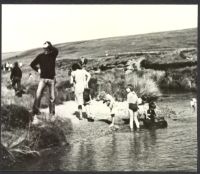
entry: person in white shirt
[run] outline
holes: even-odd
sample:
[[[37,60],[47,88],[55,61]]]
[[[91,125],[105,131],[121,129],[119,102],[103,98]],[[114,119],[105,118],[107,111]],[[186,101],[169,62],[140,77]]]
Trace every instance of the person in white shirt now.
[[[133,131],[133,120],[135,123],[138,130],[140,127],[139,122],[137,117],[138,113],[137,114],[138,108],[138,98],[137,94],[133,91],[133,87],[132,85],[128,85],[126,89],[127,93],[128,110],[128,112],[130,117],[130,121],[129,123],[131,131]]]
[[[115,118],[115,111],[116,113],[115,105],[115,101],[113,97],[109,94],[108,94],[104,91],[102,91],[99,95],[99,99],[103,101],[103,103],[107,103],[105,104],[109,107],[110,111],[111,119],[111,124],[108,126],[112,127],[114,126]]]
[[[83,93],[85,88],[88,88],[88,83],[90,79],[91,75],[85,70],[80,68],[82,67],[77,63],[75,63],[72,65],[71,80],[71,84],[75,85],[74,86],[75,99],[78,105],[78,110],[80,114],[80,119],[82,120],[83,116],[82,118],[82,106],[84,102],[83,97]]]

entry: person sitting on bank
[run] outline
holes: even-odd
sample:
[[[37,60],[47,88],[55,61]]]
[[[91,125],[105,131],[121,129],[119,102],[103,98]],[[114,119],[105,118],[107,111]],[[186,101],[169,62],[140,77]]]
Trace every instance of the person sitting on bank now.
[[[12,68],[10,78],[12,82],[12,86],[15,91],[16,95],[21,91],[21,84],[22,72],[18,65],[18,62],[15,62],[14,65],[13,70]]]
[[[130,84],[129,84],[126,89],[127,93],[128,110],[128,112],[130,117],[130,121],[129,123],[131,131],[133,131],[133,123],[134,121],[138,130],[140,127],[140,125],[138,119],[138,98],[137,94],[133,91],[133,86]]]
[[[104,91],[102,91],[99,95],[99,100],[102,100],[104,104],[105,103],[107,106],[108,108],[109,106],[111,118],[111,125],[110,123],[109,127],[113,127],[115,122],[115,111],[116,113],[115,109],[116,111],[115,106],[115,101],[113,97],[109,94],[108,94]]]

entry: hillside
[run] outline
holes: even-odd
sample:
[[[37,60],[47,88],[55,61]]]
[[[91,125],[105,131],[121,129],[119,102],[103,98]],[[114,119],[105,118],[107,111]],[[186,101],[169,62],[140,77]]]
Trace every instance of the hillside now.
[[[108,55],[117,55],[121,53],[133,52],[156,51],[169,51],[175,50],[179,48],[197,48],[197,28],[193,29],[189,29],[173,31],[154,33],[145,34],[129,36],[117,37],[105,38],[93,40],[74,42],[63,43],[55,45],[59,50],[59,54],[58,59],[76,59],[80,57],[80,56],[84,56],[88,58],[94,58],[103,57],[107,54]],[[29,63],[36,55],[42,51],[41,47],[25,51],[13,56],[7,57],[6,60],[7,61],[13,62],[16,58],[21,61],[25,63]],[[5,61],[3,54],[3,62]]]

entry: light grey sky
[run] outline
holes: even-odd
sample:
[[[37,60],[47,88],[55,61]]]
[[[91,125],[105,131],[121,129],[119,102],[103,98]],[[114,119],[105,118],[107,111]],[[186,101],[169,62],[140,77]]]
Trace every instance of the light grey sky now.
[[[39,47],[47,40],[51,41],[53,44],[65,42],[84,40],[117,36],[131,35],[154,32],[165,31],[197,27],[198,13],[198,5],[2,5],[2,51],[4,52],[21,51],[32,48]]]

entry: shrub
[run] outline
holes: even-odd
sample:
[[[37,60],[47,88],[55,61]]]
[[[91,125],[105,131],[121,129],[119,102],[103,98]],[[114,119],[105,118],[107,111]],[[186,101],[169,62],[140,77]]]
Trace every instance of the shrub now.
[[[9,129],[10,127],[17,128],[15,127],[21,128],[25,128],[28,124],[31,117],[31,115],[25,107],[11,104],[12,105],[5,105],[1,106],[1,121],[5,126],[5,127]]]
[[[60,118],[58,119],[57,119],[53,122],[46,121],[44,122],[40,125],[33,125],[30,130],[31,131],[30,142],[32,142],[31,147],[31,148],[36,150],[41,149],[42,149],[54,146],[61,146],[62,144],[67,142],[66,135],[71,133],[73,129],[72,128],[72,124],[70,119],[61,120]]]
[[[136,73],[131,73],[126,76],[126,84],[132,84],[134,88],[134,90],[138,95],[140,97],[144,95],[155,98],[156,97],[160,96],[160,92],[158,87],[156,83],[151,79],[145,76],[144,75],[141,79],[141,77],[138,77]]]

